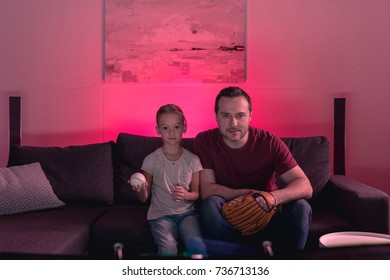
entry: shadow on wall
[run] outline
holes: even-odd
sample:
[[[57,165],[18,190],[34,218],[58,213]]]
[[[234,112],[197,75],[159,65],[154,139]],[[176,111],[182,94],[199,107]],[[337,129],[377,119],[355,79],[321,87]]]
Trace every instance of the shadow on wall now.
[[[32,146],[43,146],[41,147],[56,146],[61,147],[77,145],[82,145],[96,143],[101,143],[101,130],[89,130],[91,131],[86,131],[63,133],[50,133],[46,134],[42,133],[41,134],[31,133],[22,133],[22,138],[21,145]]]
[[[320,136],[326,136],[332,143],[333,139],[333,123],[329,122],[330,123],[316,123],[300,125],[276,125],[268,124],[258,125],[252,121],[253,126],[262,128],[267,130],[281,137],[297,137]]]
[[[346,176],[351,177],[362,182],[362,183],[367,184],[373,187],[377,188],[390,195],[388,188],[383,187],[384,182],[390,182],[390,168],[385,168],[365,166],[360,165],[348,164],[346,170]]]

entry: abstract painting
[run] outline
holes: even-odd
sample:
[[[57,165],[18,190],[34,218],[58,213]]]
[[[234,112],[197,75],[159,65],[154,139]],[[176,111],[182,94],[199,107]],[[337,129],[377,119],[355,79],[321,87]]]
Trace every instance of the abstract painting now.
[[[246,0],[104,0],[104,43],[103,74],[105,82],[136,83],[240,83],[245,81],[245,16]]]

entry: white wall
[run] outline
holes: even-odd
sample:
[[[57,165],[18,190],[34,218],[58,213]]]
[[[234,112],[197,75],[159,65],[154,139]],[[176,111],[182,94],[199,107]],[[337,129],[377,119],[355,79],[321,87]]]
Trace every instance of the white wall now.
[[[316,0],[275,1],[259,0],[247,0],[247,81],[240,85],[251,94],[254,104],[253,125],[269,129],[281,136],[297,136],[324,135],[333,140],[333,97],[347,97],[347,175],[379,188],[390,194],[390,125],[390,81],[387,76],[390,71],[389,0]],[[226,85],[218,84],[105,84],[102,80],[102,0],[97,0],[1,0],[0,8],[0,166],[6,166],[8,154],[8,96],[18,94],[22,96],[23,145],[51,145],[62,146],[114,140],[120,131],[154,135],[154,115],[157,108],[164,103],[174,102],[181,106],[187,115],[189,126],[187,136],[194,136],[198,132],[215,126],[213,104],[216,93]]]

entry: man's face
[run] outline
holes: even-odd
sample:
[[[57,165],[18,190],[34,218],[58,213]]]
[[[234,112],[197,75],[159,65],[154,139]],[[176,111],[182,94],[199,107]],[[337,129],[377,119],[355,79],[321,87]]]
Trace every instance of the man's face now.
[[[219,129],[223,135],[225,143],[232,148],[239,148],[243,146],[248,139],[248,130],[251,119],[251,113],[249,110],[249,106],[248,102],[243,96],[230,98],[231,97],[223,97],[219,100],[218,107],[219,107],[216,118],[218,125]]]

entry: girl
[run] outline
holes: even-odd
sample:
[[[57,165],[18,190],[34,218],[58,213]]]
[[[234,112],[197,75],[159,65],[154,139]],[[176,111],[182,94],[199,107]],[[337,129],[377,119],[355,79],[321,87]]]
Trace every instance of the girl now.
[[[151,203],[148,211],[147,218],[150,224],[153,237],[158,247],[158,253],[161,255],[178,255],[178,243],[180,239],[183,241],[186,254],[207,256],[207,249],[202,239],[200,228],[197,216],[194,209],[194,201],[198,199],[199,195],[199,190],[200,172],[202,168],[199,158],[182,146],[182,136],[186,131],[186,121],[182,110],[177,106],[170,103],[159,108],[156,117],[157,124],[156,129],[157,133],[161,136],[163,142],[162,146],[147,156],[144,160],[141,169],[147,181],[138,185],[132,185],[132,189],[136,192],[138,199],[143,202],[146,202],[151,194]]]

